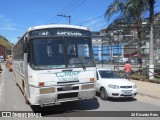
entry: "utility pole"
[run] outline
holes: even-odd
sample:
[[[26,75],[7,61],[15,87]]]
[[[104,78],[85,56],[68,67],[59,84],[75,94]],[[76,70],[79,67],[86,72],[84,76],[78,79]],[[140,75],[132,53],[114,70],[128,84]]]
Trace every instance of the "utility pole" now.
[[[63,15],[58,14],[57,16],[65,17],[69,22],[69,26],[71,23],[71,16]]]
[[[104,35],[102,38],[102,44],[101,53],[101,57],[102,61],[101,59],[102,65],[102,69],[103,67],[103,54],[104,42],[103,44],[104,40]]]
[[[150,45],[149,49],[150,47],[149,52],[149,79],[152,80],[154,79],[154,46],[153,37],[154,39],[153,35],[153,31],[154,17],[154,3],[155,1],[154,0],[150,0],[149,2],[150,6]]]

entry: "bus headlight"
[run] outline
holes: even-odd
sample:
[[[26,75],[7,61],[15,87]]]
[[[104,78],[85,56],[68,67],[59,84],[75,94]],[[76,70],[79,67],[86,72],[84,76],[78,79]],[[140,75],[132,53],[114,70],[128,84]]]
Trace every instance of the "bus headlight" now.
[[[40,94],[45,94],[54,93],[55,92],[55,88],[51,87],[53,88],[41,88],[40,90]]]
[[[81,88],[82,90],[89,89],[93,89],[94,88],[94,84],[89,84],[85,85],[82,85]]]

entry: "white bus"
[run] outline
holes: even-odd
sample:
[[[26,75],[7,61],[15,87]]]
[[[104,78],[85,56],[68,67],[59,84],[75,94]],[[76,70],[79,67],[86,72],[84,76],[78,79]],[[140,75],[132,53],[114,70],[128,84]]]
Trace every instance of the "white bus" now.
[[[73,101],[83,99],[91,99],[95,97],[95,91],[94,84],[96,80],[96,72],[92,48],[91,33],[86,27],[70,25],[54,24],[56,25],[46,25],[30,27],[24,35],[18,41],[13,48],[13,68],[15,80],[17,85],[19,86],[23,93],[27,104],[34,105],[49,106],[58,104],[62,102]]]

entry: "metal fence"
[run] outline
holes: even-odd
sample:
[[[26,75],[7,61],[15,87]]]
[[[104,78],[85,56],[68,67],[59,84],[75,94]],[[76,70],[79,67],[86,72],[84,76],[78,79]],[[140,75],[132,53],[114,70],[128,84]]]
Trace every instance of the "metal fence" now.
[[[136,48],[126,47],[126,48],[122,46],[116,46],[118,47],[112,46],[113,47],[109,46],[104,46],[106,47],[102,47],[99,49],[93,49],[94,55],[95,60],[96,64],[112,64],[121,65],[125,63],[127,61],[128,61],[132,64],[136,65],[140,64],[145,65],[149,64],[149,48],[142,48],[139,50]],[[159,47],[158,49],[157,47],[154,51],[154,63],[156,64],[160,63],[159,55],[160,53]]]

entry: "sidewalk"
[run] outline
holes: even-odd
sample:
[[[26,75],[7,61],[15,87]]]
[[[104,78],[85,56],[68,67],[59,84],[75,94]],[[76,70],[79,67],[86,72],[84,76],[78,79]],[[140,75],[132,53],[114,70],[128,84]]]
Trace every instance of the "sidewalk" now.
[[[130,80],[133,82],[137,85],[138,89],[138,94],[150,97],[158,99],[160,99],[160,84],[148,82],[146,82],[135,80]]]

